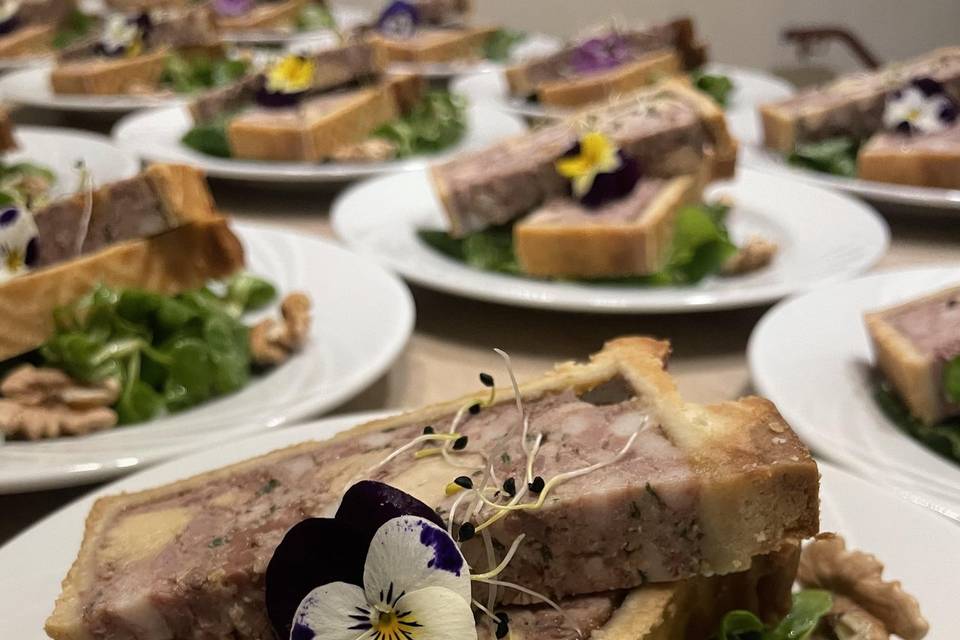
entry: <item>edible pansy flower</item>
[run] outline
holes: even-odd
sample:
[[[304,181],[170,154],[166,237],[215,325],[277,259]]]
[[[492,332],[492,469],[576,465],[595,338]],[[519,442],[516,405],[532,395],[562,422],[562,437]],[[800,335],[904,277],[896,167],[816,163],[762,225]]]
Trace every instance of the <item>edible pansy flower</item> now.
[[[20,0],[5,0],[0,3],[0,35],[10,33],[19,26],[19,12],[22,4]]]
[[[930,78],[923,77],[913,79],[910,83],[888,96],[883,113],[883,122],[887,129],[906,134],[922,134],[937,133],[946,129],[956,122],[958,117],[958,105],[945,91],[942,84]]]
[[[144,14],[133,17],[117,14],[113,14],[107,18],[101,37],[96,46],[97,53],[110,57],[117,57],[121,56],[132,57],[142,54],[145,43],[146,35],[150,27],[149,15]]]
[[[554,164],[560,175],[570,180],[572,195],[588,207],[598,207],[608,202],[624,197],[632,191],[640,177],[639,167],[636,160],[625,155],[603,133],[591,132],[583,135],[577,143]]]
[[[414,36],[420,23],[420,15],[416,6],[403,0],[396,0],[387,6],[378,18],[377,25],[378,31],[391,38],[406,39]]]
[[[608,35],[592,38],[581,43],[571,52],[569,60],[571,68],[578,73],[589,73],[611,69],[619,66],[628,61],[630,57],[630,50],[622,36],[616,32]]]
[[[0,210],[0,282],[25,272],[34,267],[37,261],[38,237],[38,230],[32,213],[28,210],[19,206],[4,205]]]
[[[447,533],[439,516],[428,506],[401,491],[379,482],[363,481],[348,489],[334,518],[315,518],[303,521],[289,530],[273,555],[266,572],[266,599],[268,614],[278,637],[294,640],[349,640],[386,638],[428,640],[473,640],[477,637],[471,606],[470,570],[456,542]]]
[[[296,55],[289,55],[277,61],[268,68],[264,75],[264,83],[257,95],[257,100],[261,105],[271,107],[283,107],[296,105],[313,85],[316,69],[315,62],[307,57]]]
[[[235,17],[244,15],[250,12],[253,8],[255,4],[254,0],[215,0],[212,4],[214,10],[219,16],[230,17]]]

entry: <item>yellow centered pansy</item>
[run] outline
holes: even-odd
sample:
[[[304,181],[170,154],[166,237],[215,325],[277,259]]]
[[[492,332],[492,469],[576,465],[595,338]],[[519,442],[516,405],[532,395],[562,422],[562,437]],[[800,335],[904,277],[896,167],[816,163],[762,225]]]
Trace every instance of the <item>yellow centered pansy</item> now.
[[[621,168],[621,161],[618,154],[618,149],[604,134],[597,132],[591,132],[582,136],[579,143],[580,151],[578,155],[574,156],[564,157],[556,161],[555,166],[559,174],[571,181],[574,195],[579,198],[589,192],[597,175],[604,173],[611,173]]]
[[[315,63],[311,60],[300,56],[292,55],[284,58],[272,66],[267,73],[267,90],[276,93],[297,93],[308,90],[312,86],[316,69]]]

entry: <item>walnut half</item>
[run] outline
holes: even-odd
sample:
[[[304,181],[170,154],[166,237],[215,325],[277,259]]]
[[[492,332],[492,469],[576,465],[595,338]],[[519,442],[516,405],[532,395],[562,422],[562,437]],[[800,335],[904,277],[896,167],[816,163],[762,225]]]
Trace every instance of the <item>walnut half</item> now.
[[[311,324],[310,309],[311,303],[305,294],[297,292],[288,295],[281,303],[281,319],[269,318],[260,322],[251,329],[250,334],[251,355],[254,362],[261,366],[275,366],[284,362],[295,352],[301,349],[307,340]]]
[[[922,614],[916,599],[903,590],[899,581],[886,581],[882,579],[883,565],[875,556],[858,551],[846,550],[843,538],[829,533],[820,535],[802,551],[797,581],[804,587],[826,589],[835,595],[834,607],[824,620],[835,630],[847,632],[842,637],[863,640],[885,639],[895,633],[906,640],[919,640],[927,634],[929,626]]]
[[[120,389],[118,381],[111,379],[98,384],[87,385],[78,382],[61,370],[23,365],[10,372],[0,385],[0,431],[6,436],[20,436],[31,440],[69,435],[82,435],[115,426],[118,419],[116,414],[110,407],[118,400]]]
[[[739,275],[756,271],[767,266],[772,262],[778,251],[778,245],[760,237],[755,236],[748,239],[742,247],[724,263],[721,269],[721,274],[726,276]]]

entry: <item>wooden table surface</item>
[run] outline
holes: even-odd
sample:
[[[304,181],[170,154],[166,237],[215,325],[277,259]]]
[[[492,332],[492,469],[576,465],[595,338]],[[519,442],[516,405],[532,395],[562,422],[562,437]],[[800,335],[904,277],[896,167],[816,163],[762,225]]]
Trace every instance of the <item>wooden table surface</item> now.
[[[498,371],[502,363],[491,349],[496,346],[509,351],[520,378],[536,376],[558,361],[583,358],[599,348],[605,340],[624,334],[647,334],[669,339],[675,348],[670,367],[683,393],[693,401],[714,401],[732,398],[751,392],[745,352],[750,332],[767,308],[681,315],[625,316],[602,316],[527,310],[467,300],[413,287],[418,317],[413,337],[387,375],[333,413],[416,406],[445,399],[475,389],[478,370]],[[332,236],[326,214],[336,193],[298,190],[263,190],[233,183],[213,182],[214,193],[220,206],[239,220],[264,222],[322,236]],[[960,214],[931,216],[920,211],[884,210],[893,234],[891,249],[876,269],[888,269],[959,262],[960,258]],[[0,544],[52,511],[96,487],[85,487],[0,497]]]

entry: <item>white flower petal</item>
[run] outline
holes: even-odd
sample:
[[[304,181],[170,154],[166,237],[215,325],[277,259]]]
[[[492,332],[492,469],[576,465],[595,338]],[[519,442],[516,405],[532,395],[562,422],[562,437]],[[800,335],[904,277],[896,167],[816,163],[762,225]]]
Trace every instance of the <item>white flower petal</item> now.
[[[471,586],[469,568],[457,545],[444,529],[423,518],[412,516],[404,516],[389,521],[378,529],[370,545],[364,569],[364,586],[369,602],[392,604],[403,595],[432,586],[443,587],[462,597],[468,605],[471,600]]]
[[[351,584],[338,582],[321,586],[311,591],[300,604],[294,617],[290,640],[356,640],[364,635],[371,628],[370,607],[361,588]]]
[[[416,640],[477,640],[477,635],[474,617],[470,605],[457,594],[447,589],[439,587],[430,587],[407,594],[397,602],[398,623],[403,631]]]

